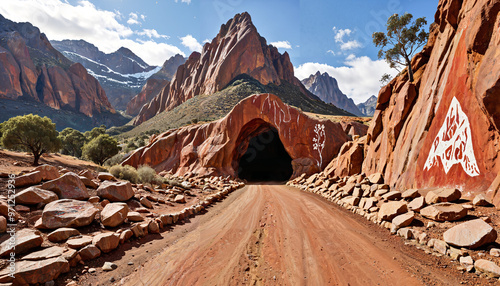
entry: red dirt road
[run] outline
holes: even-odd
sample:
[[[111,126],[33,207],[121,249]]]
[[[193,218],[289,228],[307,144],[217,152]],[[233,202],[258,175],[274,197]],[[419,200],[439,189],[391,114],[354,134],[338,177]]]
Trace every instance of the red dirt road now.
[[[123,285],[167,285],[455,285],[460,284],[460,275],[456,270],[440,268],[437,264],[438,259],[403,243],[400,238],[388,235],[387,231],[312,194],[282,185],[250,185],[230,195],[228,199],[200,219],[194,229],[174,242],[122,281]]]

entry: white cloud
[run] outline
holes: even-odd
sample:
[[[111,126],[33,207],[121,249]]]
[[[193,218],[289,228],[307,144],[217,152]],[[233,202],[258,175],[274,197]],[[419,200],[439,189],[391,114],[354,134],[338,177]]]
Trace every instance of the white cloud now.
[[[191,51],[195,51],[200,52],[202,51],[202,45],[191,35],[189,34],[185,36],[180,38],[182,42],[181,43]]]
[[[145,15],[141,14],[140,16],[143,21],[145,21],[146,17]]]
[[[338,54],[334,52],[336,51],[330,50],[328,50],[327,53],[329,53],[335,56],[336,55]]]
[[[275,42],[270,42],[270,44],[279,49],[279,48],[286,49],[292,49],[292,47],[290,43],[288,42],[290,41],[277,41]]]
[[[361,43],[355,40],[346,40],[343,38],[349,37],[352,33],[353,35],[353,31],[349,29],[338,29],[334,27],[331,29],[333,30],[335,34],[334,36],[335,42],[339,43],[340,45],[341,50],[350,50],[362,47]]]
[[[189,5],[191,2],[191,0],[181,0],[182,3],[187,3]],[[180,1],[176,0],[175,1],[175,3],[178,3]]]
[[[129,18],[127,22],[130,25],[137,24],[141,24],[140,23],[138,20],[138,15],[135,13],[130,13],[129,16]]]
[[[333,30],[337,32],[335,32],[335,37],[334,37],[336,42],[344,42],[343,38],[345,37],[343,36],[348,36],[353,32],[349,29],[342,29],[336,30],[336,27],[334,27]]]
[[[155,29],[143,29],[143,31],[139,32],[137,32],[137,34],[142,36],[146,36],[150,38],[162,38],[169,39],[170,37],[166,35],[159,34]]]
[[[354,40],[350,41],[348,41],[341,44],[340,48],[343,50],[349,50],[362,47],[361,46],[361,45],[358,41]]]
[[[10,0],[0,5],[0,14],[9,19],[18,22],[29,22],[38,27],[51,40],[82,39],[97,46],[102,52],[111,53],[123,46],[128,48],[148,63],[154,65],[162,65],[165,60],[176,54],[186,55],[178,47],[165,43],[160,43],[152,40],[142,41],[136,41],[130,38],[140,32],[136,32],[126,25],[120,23],[124,16],[117,11],[100,10],[88,1],[83,0],[74,5],[62,0],[33,0],[28,2],[21,0]],[[139,19],[139,15],[129,15],[129,19]]]
[[[299,79],[303,79],[319,71],[322,73],[326,72],[331,76],[337,79],[341,91],[353,99],[357,104],[365,101],[372,95],[377,95],[381,87],[380,78],[386,73],[394,77],[397,73],[396,69],[391,69],[387,63],[383,60],[372,60],[367,56],[357,57],[353,55],[349,55],[344,62],[345,66],[335,67],[325,64],[309,62],[294,68],[295,74]]]

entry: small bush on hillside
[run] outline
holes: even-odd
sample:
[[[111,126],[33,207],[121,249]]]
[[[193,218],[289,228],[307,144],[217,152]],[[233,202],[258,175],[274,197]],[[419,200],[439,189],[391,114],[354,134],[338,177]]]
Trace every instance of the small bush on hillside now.
[[[108,159],[104,162],[104,165],[107,166],[113,166],[119,164],[123,161],[124,157],[124,155],[123,153],[119,153]]]
[[[113,165],[109,170],[110,173],[117,178],[130,181],[132,183],[138,183],[139,181],[139,176],[137,170],[133,167],[129,165],[122,166],[120,165]]]
[[[158,181],[156,177],[157,177],[156,171],[152,168],[151,167],[146,165],[141,165],[143,166],[139,166],[138,170],[137,170],[139,178],[139,181],[142,183],[151,183],[154,181]]]

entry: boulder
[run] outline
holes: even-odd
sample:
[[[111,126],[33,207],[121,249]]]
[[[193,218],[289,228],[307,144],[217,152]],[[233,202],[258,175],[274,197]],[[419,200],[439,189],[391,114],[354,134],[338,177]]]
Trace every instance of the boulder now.
[[[4,216],[0,216],[0,233],[5,233],[7,229],[7,220]]]
[[[97,189],[99,186],[99,184],[98,184],[92,180],[87,178],[88,177],[80,176],[79,177],[81,181],[82,181],[85,186],[93,189]]]
[[[446,203],[441,203],[437,204],[431,205],[420,210],[420,214],[425,217],[437,221],[453,221],[461,219],[467,215],[467,210],[458,204]]]
[[[144,221],[144,217],[138,212],[133,211],[129,211],[127,215],[128,220],[132,222],[137,222]]]
[[[178,195],[174,198],[174,202],[177,203],[186,203],[186,200],[184,195]]]
[[[491,205],[491,201],[483,194],[482,193],[477,195],[476,195],[473,200],[473,205],[476,206],[486,206]]]
[[[110,203],[105,206],[101,212],[101,221],[104,226],[113,227],[115,227],[123,223],[127,217],[127,214],[129,209],[127,204],[125,203]]]
[[[145,197],[141,197],[140,202],[144,207],[151,209],[153,208],[153,206],[151,202],[152,201],[150,201]]]
[[[492,277],[500,277],[500,267],[495,263],[491,261],[483,259],[479,259],[474,262],[474,266],[477,271],[482,272]]]
[[[39,260],[56,257],[60,256],[65,252],[65,248],[58,246],[51,246],[53,247],[48,247],[42,250],[34,252],[31,253],[22,257],[23,260]]]
[[[62,273],[69,272],[69,264],[67,260],[61,257],[47,259],[36,261],[20,261],[16,262],[16,269],[13,275],[15,278],[9,275],[10,268],[8,267],[3,269],[0,273],[0,283],[12,283],[15,285],[38,285],[55,279]]]
[[[374,173],[367,177],[368,178],[371,184],[383,184],[384,182],[384,178],[382,173]]]
[[[419,212],[422,208],[426,206],[425,199],[424,197],[418,197],[414,199],[408,204],[408,207],[410,210]]]
[[[59,228],[48,234],[48,240],[52,242],[61,242],[67,240],[69,237],[81,235],[79,231],[73,228]]]
[[[120,242],[119,235],[117,235],[113,232],[105,232],[107,233],[102,233],[95,236],[94,237],[92,241],[92,244],[98,247],[102,252],[107,253],[117,248]]]
[[[438,189],[429,191],[425,197],[426,203],[429,204],[433,204],[441,202],[452,202],[457,200],[461,198],[461,194],[460,190],[452,188],[442,188]]]
[[[126,230],[121,233],[120,234],[120,243],[123,243],[131,238],[134,234],[130,229],[128,229]]]
[[[413,199],[421,196],[418,190],[416,189],[409,189],[405,191],[401,194],[401,197],[404,199]]]
[[[93,245],[88,245],[80,249],[78,253],[83,261],[86,261],[94,259],[100,256],[101,254],[101,250],[97,247]]]
[[[93,180],[97,178],[93,172],[89,170],[83,170],[79,172],[79,176],[81,176],[85,177],[90,180]]]
[[[393,201],[382,204],[378,213],[378,219],[384,221],[390,221],[396,216],[407,212],[407,204],[403,201]]]
[[[116,181],[116,179],[112,174],[105,172],[100,172],[97,177],[99,180],[104,181],[108,180],[111,181]]]
[[[80,237],[67,239],[67,243],[69,247],[75,249],[79,249],[88,245],[92,243],[93,239],[91,236],[82,236]]]
[[[15,254],[21,254],[29,251],[37,247],[41,246],[43,239],[39,233],[39,232],[26,228],[27,229],[22,229],[16,232],[15,240],[8,239],[0,244],[0,257],[10,256],[8,255],[14,250]]]
[[[128,200],[134,196],[134,192],[132,186],[130,182],[120,182],[104,181],[97,190],[97,195],[110,201],[115,202],[122,202]]]
[[[148,225],[148,232],[151,233],[156,233],[154,234],[160,233],[160,229],[158,224],[155,220],[151,220]]]
[[[111,271],[117,268],[118,266],[115,264],[111,262],[105,262],[102,268],[103,271]]]
[[[41,165],[33,169],[32,171],[40,171],[42,178],[42,180],[46,181],[51,180],[57,179],[59,176],[59,172],[57,168],[57,167],[45,164],[43,165]]]
[[[383,195],[382,194],[382,199],[390,201],[396,200],[400,200],[401,198],[401,193],[397,191],[391,191],[387,193]]]
[[[474,268],[474,262],[471,256],[463,256],[459,258],[460,265],[461,264],[466,270],[466,271],[471,272]]]
[[[444,241],[437,239],[435,239],[433,243],[433,248],[439,253],[446,255],[449,247],[447,243]]]
[[[34,185],[39,184],[42,180],[42,173],[39,171],[34,171],[15,178],[15,184],[14,182],[15,187],[21,187]]]
[[[495,229],[481,219],[476,219],[474,220],[468,221],[455,226],[448,230],[443,234],[444,241],[451,245],[458,247],[462,247],[474,249],[495,241],[497,237],[497,233]]]
[[[93,221],[95,216],[98,212],[98,209],[94,207],[92,203],[69,199],[62,199],[50,203],[46,205],[42,213],[41,222],[41,226],[49,229],[53,229],[63,227],[79,227],[89,225]]]
[[[60,199],[71,199],[84,200],[89,198],[90,196],[84,184],[79,177],[79,176],[72,172],[68,172],[60,177],[54,180],[45,183],[40,187],[43,189],[52,191],[57,194]]]
[[[395,229],[399,229],[400,228],[405,227],[411,224],[415,216],[415,213],[413,212],[408,212],[397,216],[392,219],[392,224]]]
[[[27,205],[36,205],[40,203],[46,204],[59,199],[57,195],[54,192],[46,190],[33,186],[19,192],[14,196],[16,203]]]

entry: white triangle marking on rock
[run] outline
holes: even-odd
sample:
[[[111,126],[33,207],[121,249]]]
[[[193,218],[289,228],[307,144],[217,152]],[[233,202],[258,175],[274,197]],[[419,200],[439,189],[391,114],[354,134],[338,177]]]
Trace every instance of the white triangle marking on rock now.
[[[438,158],[440,158],[446,175],[453,165],[460,163],[464,171],[471,177],[478,176],[480,172],[475,158],[471,135],[471,127],[467,115],[464,113],[458,100],[454,96],[448,110],[445,120],[436,137],[433,143],[423,170],[429,170],[438,164]]]

